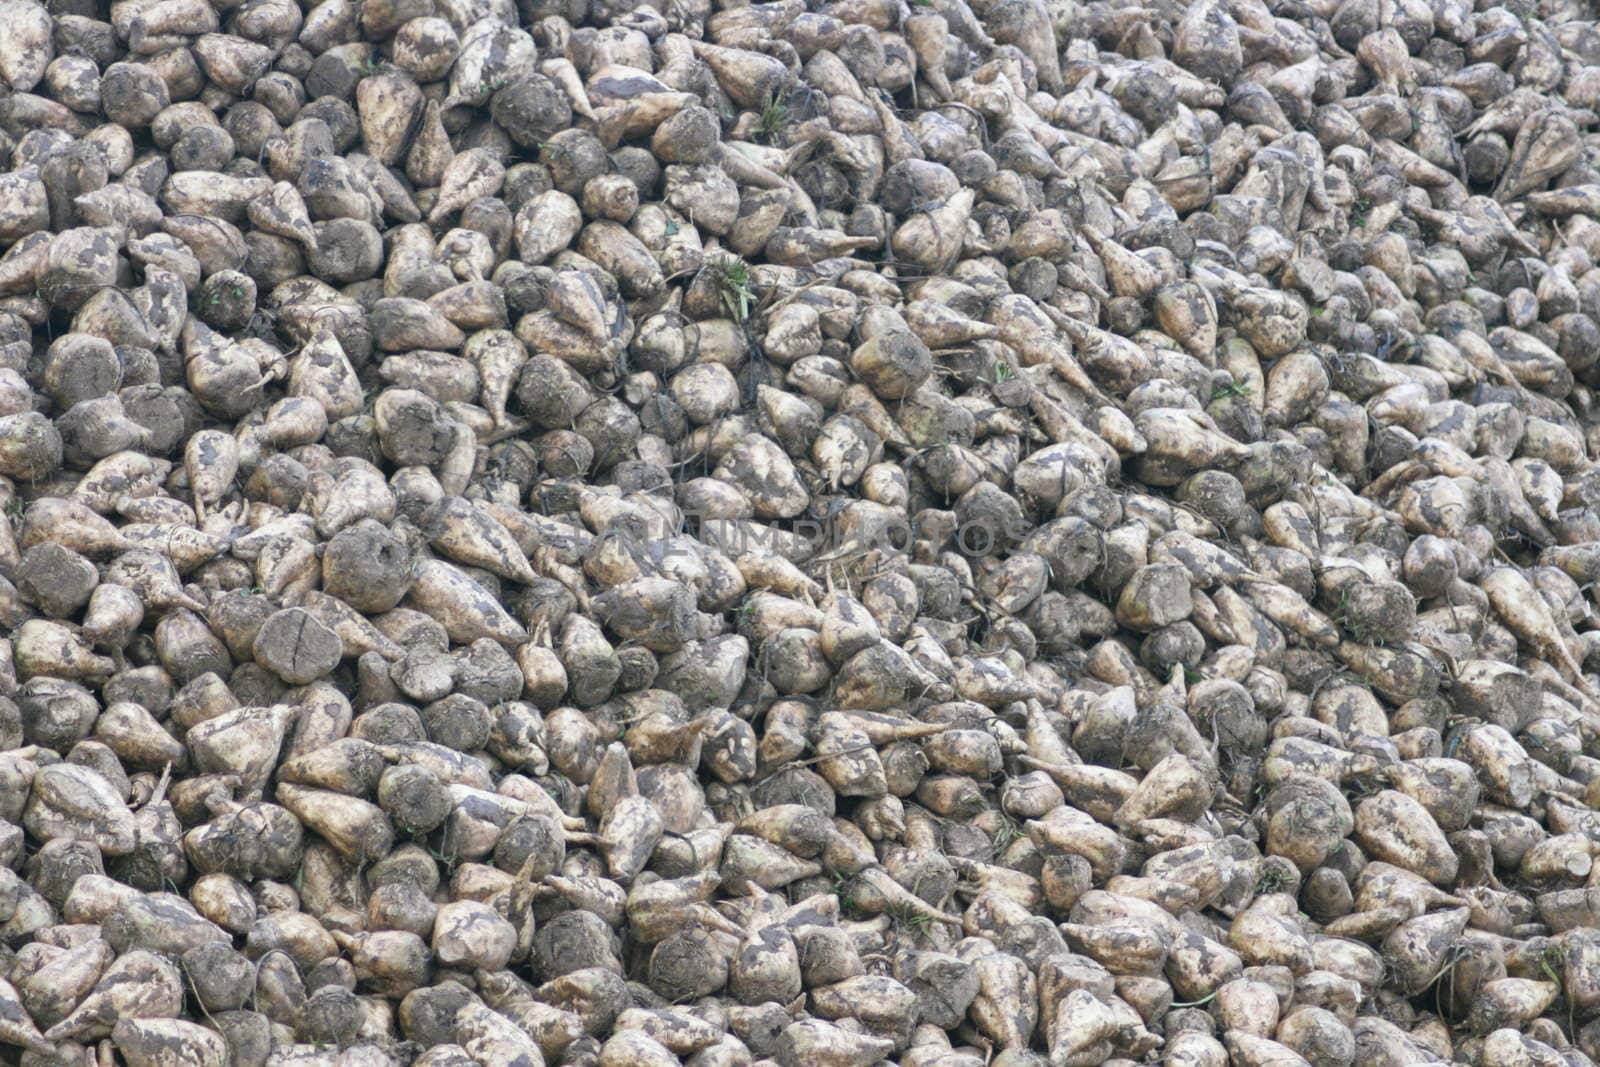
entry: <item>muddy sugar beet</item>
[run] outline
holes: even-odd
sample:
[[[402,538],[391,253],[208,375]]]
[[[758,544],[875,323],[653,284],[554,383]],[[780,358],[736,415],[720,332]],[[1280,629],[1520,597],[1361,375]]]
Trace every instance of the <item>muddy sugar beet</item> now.
[[[622,4],[601,0],[131,0],[0,4],[0,1059],[29,1067],[1357,1067],[1594,1067],[1600,1043],[1600,467],[1600,16],[1582,0],[1170,0],[864,0]]]

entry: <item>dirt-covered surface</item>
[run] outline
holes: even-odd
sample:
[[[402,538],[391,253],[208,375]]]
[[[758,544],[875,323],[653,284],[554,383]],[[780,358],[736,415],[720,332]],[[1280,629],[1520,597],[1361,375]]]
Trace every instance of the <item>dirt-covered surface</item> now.
[[[1600,472],[1600,14],[1588,0],[695,0],[0,0],[0,1062],[37,1067],[1226,1067],[1594,1067],[1600,1043]]]

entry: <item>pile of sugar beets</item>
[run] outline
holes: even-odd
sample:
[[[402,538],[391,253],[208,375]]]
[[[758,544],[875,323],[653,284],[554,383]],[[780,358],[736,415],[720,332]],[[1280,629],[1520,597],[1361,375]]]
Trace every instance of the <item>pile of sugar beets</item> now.
[[[1586,0],[0,0],[0,1063],[36,1067],[1235,1067],[1591,1067],[1600,1060],[1600,363],[1600,13]]]

